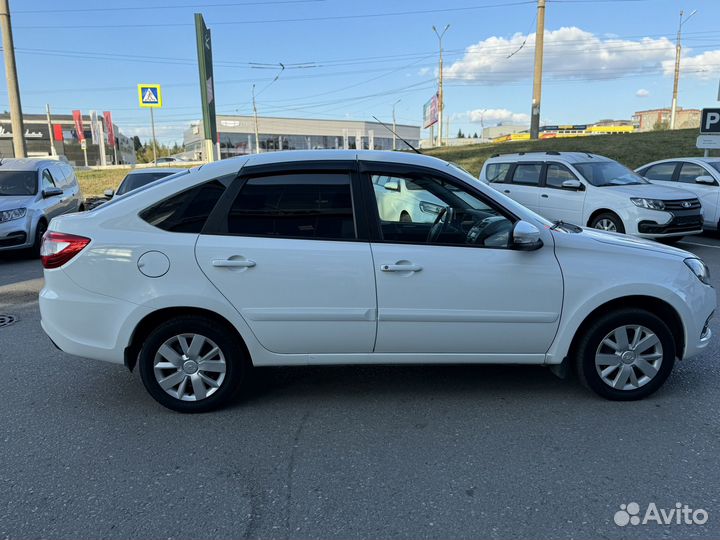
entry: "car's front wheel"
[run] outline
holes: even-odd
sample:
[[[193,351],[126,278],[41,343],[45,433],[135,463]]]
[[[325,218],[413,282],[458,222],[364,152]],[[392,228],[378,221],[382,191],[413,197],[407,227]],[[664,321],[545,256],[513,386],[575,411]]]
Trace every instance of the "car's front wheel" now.
[[[211,320],[196,316],[184,316],[169,320],[154,330],[145,341],[139,355],[138,361],[142,382],[153,398],[166,407],[179,412],[190,413],[206,412],[221,407],[234,397],[243,381],[247,365],[247,360],[238,338]]]
[[[625,228],[623,223],[619,216],[611,212],[607,212],[598,215],[593,218],[590,223],[590,227],[593,228],[610,232],[625,233]]]
[[[665,381],[672,370],[675,360],[675,340],[669,328],[659,317],[645,310],[628,308],[605,314],[589,325],[580,338],[576,350],[576,363],[578,375],[583,384],[605,398],[613,400],[635,400],[644,398],[655,392]]]

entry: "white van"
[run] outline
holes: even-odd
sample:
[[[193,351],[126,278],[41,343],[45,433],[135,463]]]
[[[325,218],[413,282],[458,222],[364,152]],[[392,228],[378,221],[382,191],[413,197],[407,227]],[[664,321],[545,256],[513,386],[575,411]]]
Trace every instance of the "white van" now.
[[[652,184],[628,168],[613,160],[596,154],[577,152],[534,152],[496,155],[486,161],[480,173],[480,180],[546,218],[613,232],[625,233],[647,238],[677,241],[686,235],[702,233],[703,225],[701,204],[696,195],[688,191]]]

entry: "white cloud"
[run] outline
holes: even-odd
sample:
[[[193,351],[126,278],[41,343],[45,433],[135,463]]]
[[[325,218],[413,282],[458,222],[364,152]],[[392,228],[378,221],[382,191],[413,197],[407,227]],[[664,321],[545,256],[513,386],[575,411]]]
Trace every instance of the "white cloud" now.
[[[642,88],[637,90],[635,95],[640,98],[644,98],[649,96],[650,94],[650,92],[646,89]]]
[[[691,49],[686,49],[685,53],[689,55],[681,57],[681,74],[684,76],[692,76],[703,80],[714,79],[717,77],[718,68],[720,68],[720,50],[707,51],[695,56],[692,56],[688,54]],[[670,76],[674,76],[674,59],[663,62],[664,74]]]
[[[595,80],[610,79],[632,74],[653,73],[667,73],[666,62],[673,62],[675,45],[668,38],[630,40],[608,37],[600,37],[576,27],[564,27],[545,33],[544,76],[550,78]],[[467,48],[463,57],[450,65],[445,74],[446,78],[464,81],[483,81],[489,84],[523,80],[531,77],[533,69],[535,34],[525,35],[518,33],[509,38],[491,37]]]
[[[524,124],[528,124],[530,120],[529,115],[524,113],[516,113],[502,107],[501,109],[478,109],[469,111],[465,114],[468,120],[473,123],[481,123],[486,126],[501,123]]]

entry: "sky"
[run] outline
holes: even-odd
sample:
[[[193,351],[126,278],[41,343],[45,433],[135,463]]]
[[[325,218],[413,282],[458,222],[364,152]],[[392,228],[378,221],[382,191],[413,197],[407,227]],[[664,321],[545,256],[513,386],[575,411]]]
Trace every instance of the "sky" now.
[[[137,83],[159,83],[163,89],[163,108],[155,111],[156,133],[162,143],[182,142],[182,131],[201,116],[193,13],[202,13],[212,33],[218,114],[252,114],[252,85],[255,84],[259,116],[369,120],[374,116],[389,123],[395,104],[397,123],[421,125],[423,105],[437,89],[439,41],[432,28],[450,25],[442,40],[445,53],[445,111],[452,134],[481,132],[481,128],[501,122],[528,123],[531,102],[537,0],[371,0],[359,1],[337,0],[120,0],[99,2],[91,0],[10,0],[23,112],[42,113],[47,102],[57,114],[69,114],[72,109],[110,111],[123,134],[149,138],[149,111],[137,106]],[[608,118],[629,120],[634,111],[669,106],[671,101],[676,37],[680,10],[698,12],[684,24],[679,106],[689,108],[717,106],[720,65],[720,0],[547,0],[544,73],[541,121],[545,124],[585,124]],[[8,110],[6,85],[0,89],[0,109]]]

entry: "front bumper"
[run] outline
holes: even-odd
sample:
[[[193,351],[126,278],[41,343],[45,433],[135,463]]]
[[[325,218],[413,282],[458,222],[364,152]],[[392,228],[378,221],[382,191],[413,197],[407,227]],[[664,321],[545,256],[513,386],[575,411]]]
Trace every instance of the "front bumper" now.
[[[26,216],[25,218],[0,223],[0,251],[26,248],[31,246],[33,241],[33,236],[31,233],[31,220]]]
[[[653,220],[645,219],[638,222],[638,235],[653,238],[658,238],[680,236],[702,233],[704,221],[701,213],[697,210],[692,210],[688,211],[677,211],[669,212],[671,219],[663,224]]]

